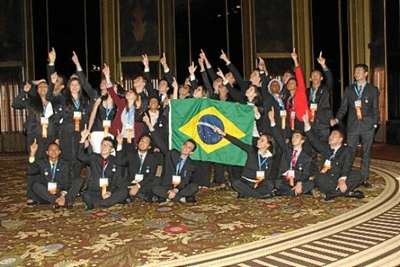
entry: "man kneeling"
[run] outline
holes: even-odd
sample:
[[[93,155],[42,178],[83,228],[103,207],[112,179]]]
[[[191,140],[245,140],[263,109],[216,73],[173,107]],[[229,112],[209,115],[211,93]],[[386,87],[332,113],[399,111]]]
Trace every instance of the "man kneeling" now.
[[[343,144],[344,142],[344,134],[339,130],[333,130],[329,136],[328,143],[320,141],[312,132],[310,123],[307,115],[303,116],[305,132],[308,138],[313,147],[320,153],[322,154],[324,163],[320,171],[316,176],[315,182],[320,191],[326,196],[324,200],[330,200],[336,197],[341,196],[360,198],[365,197],[362,192],[355,189],[362,184],[363,180],[359,171],[352,171],[352,165],[354,157],[354,152],[352,148]]]

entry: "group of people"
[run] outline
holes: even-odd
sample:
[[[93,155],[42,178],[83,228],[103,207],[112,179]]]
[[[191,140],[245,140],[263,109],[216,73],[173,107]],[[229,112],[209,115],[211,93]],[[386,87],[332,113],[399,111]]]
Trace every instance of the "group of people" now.
[[[178,201],[183,203],[196,201],[196,193],[200,190],[207,191],[209,187],[231,188],[237,192],[238,198],[268,198],[281,195],[294,196],[302,194],[320,195],[327,201],[340,196],[362,198],[364,193],[356,189],[361,185],[369,186],[369,158],[375,130],[379,122],[378,89],[368,82],[368,66],[361,64],[354,66],[354,83],[348,86],[343,95],[341,105],[335,117],[332,112],[331,95],[333,88],[333,77],[321,52],[318,58],[320,68],[311,71],[308,89],[295,50],[291,54],[295,71],[286,71],[281,78],[270,78],[266,63],[262,58],[257,58],[258,66],[246,80],[222,50],[220,57],[230,72],[224,73],[219,69],[215,71],[204,51],[200,52],[197,67],[193,62],[188,68],[189,76],[180,86],[168,66],[165,54],[160,58],[164,77],[158,83],[158,88],[153,88],[148,56],[143,54],[144,72],[134,79],[133,88],[126,90],[111,80],[109,67],[105,64],[102,70],[103,75],[98,89],[93,88],[84,74],[77,55],[73,52],[72,60],[76,67],[76,73],[67,78],[55,71],[56,52],[53,48],[48,54],[47,79],[27,82],[12,104],[15,109],[28,109],[28,117],[25,125],[29,150],[29,161],[27,171],[27,205],[47,203],[59,207],[72,207],[76,198],[80,196],[88,209],[109,207],[118,203],[128,203],[140,198],[148,202]],[[221,101],[235,102],[251,106],[254,110],[253,142],[249,145],[213,125],[213,131],[247,153],[245,166],[231,166],[224,164],[192,160],[191,156],[196,148],[196,142],[191,139],[186,140],[179,150],[169,150],[169,117],[170,99],[209,98]],[[358,143],[362,143],[362,162],[361,171],[352,169],[355,152]],[[347,116],[346,134],[337,125]]]

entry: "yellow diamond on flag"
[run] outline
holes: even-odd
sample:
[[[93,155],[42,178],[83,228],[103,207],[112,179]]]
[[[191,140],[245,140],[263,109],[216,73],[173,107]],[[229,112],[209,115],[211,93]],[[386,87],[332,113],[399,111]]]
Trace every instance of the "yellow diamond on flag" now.
[[[230,142],[220,136],[212,130],[212,126],[216,126],[230,135],[240,139],[244,137],[245,133],[237,127],[227,118],[222,114],[214,107],[208,107],[200,112],[194,116],[185,124],[179,128],[179,131],[183,133],[194,140],[206,153],[211,153],[226,146],[230,144]]]

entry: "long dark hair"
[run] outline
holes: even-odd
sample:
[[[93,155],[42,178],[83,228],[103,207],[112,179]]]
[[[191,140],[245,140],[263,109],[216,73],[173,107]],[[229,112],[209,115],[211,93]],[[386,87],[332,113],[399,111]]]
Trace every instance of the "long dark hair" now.
[[[68,111],[72,111],[74,108],[73,96],[72,96],[70,87],[72,82],[75,81],[77,81],[78,82],[80,86],[79,97],[79,101],[81,105],[83,105],[85,101],[85,98],[82,92],[82,85],[80,79],[76,77],[72,77],[68,80],[65,93],[65,98],[66,110]]]

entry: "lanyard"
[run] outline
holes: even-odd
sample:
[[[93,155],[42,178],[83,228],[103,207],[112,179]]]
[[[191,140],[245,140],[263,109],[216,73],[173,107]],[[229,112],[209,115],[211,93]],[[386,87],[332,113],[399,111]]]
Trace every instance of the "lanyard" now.
[[[53,164],[51,164],[51,170],[52,182],[53,182],[55,177],[57,165],[57,162]]]
[[[314,89],[312,86],[310,89],[310,94],[309,98],[310,96],[310,101],[313,103],[315,103],[316,97],[317,89]]]
[[[134,116],[135,114],[135,110],[134,108],[130,108],[128,112],[127,113],[127,124],[132,125],[133,125]]]
[[[361,99],[364,88],[365,87],[363,87],[360,85],[356,85],[355,88],[355,92],[357,96],[358,99]]]
[[[102,178],[106,177],[105,176],[105,171],[109,163],[109,161],[107,160],[103,160],[102,174]]]
[[[279,96],[274,96],[275,100],[277,101],[280,108],[280,110],[284,110],[285,108],[284,104],[282,100]]]
[[[73,97],[72,99],[73,103],[76,110],[79,110],[80,108],[80,103],[79,99],[77,100],[76,101]]]
[[[49,102],[46,103],[48,104],[44,104],[43,107],[43,116],[46,117],[45,114],[46,116],[47,105],[48,107]]]
[[[338,150],[339,149],[335,150],[334,150],[332,154],[329,158],[329,161],[331,161],[335,156]]]
[[[259,153],[258,156],[258,164],[260,172],[262,169],[262,167],[266,162],[267,164],[268,158],[266,158],[262,161],[261,162],[261,157]]]
[[[112,110],[112,108],[105,107],[107,108],[105,108],[106,110],[106,120],[108,120],[108,118]]]
[[[139,174],[142,174],[142,169],[144,161],[144,156],[140,154],[139,155],[140,161]]]
[[[185,162],[186,161],[181,158],[180,157],[176,166],[176,175],[179,175],[180,174],[185,163]]]

